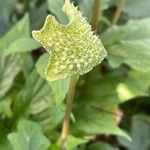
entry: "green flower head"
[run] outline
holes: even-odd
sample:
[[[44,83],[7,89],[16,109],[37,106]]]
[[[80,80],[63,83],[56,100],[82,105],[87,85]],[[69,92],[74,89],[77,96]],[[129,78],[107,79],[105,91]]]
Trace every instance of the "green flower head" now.
[[[42,29],[38,31],[33,31],[32,34],[35,39],[40,42],[43,46],[50,54],[50,58],[49,62],[45,71],[47,79],[51,81],[60,79],[65,78],[68,76],[81,75],[86,73],[90,71],[95,66],[99,64],[103,60],[106,55],[106,52],[102,44],[100,39],[91,31],[91,27],[87,22],[85,19],[73,4],[71,4],[69,0],[65,0],[64,7],[63,5],[63,10],[67,15],[69,20],[69,24],[66,25],[66,26],[59,24],[56,20],[54,16],[50,15],[47,16],[45,23]]]

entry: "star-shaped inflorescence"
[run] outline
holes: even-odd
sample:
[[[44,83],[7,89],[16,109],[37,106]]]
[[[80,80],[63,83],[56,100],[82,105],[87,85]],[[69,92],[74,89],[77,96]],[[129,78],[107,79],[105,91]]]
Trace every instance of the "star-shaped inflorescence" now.
[[[106,55],[106,52],[102,44],[100,39],[91,31],[91,27],[87,22],[86,20],[77,9],[73,4],[71,4],[69,0],[66,0],[63,7],[63,10],[67,15],[69,19],[69,24],[65,26],[58,23],[55,18],[54,16],[50,15],[47,16],[46,21],[42,29],[38,31],[33,31],[32,34],[35,39],[40,42],[43,46],[50,54],[50,59],[46,69],[46,75],[47,79],[51,81],[60,79],[65,78],[68,76],[80,75],[84,74],[88,72],[95,66],[99,64],[103,60]]]

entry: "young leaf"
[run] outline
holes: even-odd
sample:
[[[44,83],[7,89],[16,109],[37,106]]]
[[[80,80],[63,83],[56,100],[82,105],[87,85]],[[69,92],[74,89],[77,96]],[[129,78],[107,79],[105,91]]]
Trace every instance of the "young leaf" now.
[[[40,127],[37,123],[31,121],[25,120],[21,120],[18,124],[17,128],[17,132],[11,133],[8,135],[8,139],[12,146],[13,150],[47,150],[50,145],[50,143],[48,139],[44,136]]]

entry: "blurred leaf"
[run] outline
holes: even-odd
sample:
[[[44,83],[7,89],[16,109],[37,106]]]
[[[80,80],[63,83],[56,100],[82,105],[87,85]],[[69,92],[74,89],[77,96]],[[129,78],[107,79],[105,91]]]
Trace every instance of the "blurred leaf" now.
[[[64,3],[64,0],[54,0],[56,1],[52,0],[47,0],[48,4],[48,8],[51,13],[57,18],[60,23],[65,25],[66,24],[68,23],[68,19],[66,15],[62,10],[62,7]]]
[[[149,72],[145,73],[135,72],[133,71],[132,73],[131,71],[126,79],[122,79],[122,81],[118,84],[117,89],[118,94],[120,101],[124,102],[126,100],[137,97],[144,96],[149,96],[150,79]]]
[[[3,133],[2,134],[3,130],[2,132],[3,128],[2,127],[2,131],[0,126],[0,128],[0,149],[3,150],[12,150],[11,146],[7,139],[5,139],[5,135],[2,135]],[[5,134],[6,134],[6,133],[5,132]],[[2,140],[2,141],[1,142],[1,140]]]
[[[128,142],[124,139],[120,139],[120,142],[130,150],[149,150],[150,146],[150,139],[149,141],[150,135],[150,117],[146,115],[135,115],[132,119],[132,123],[131,132],[132,142]]]
[[[97,106],[100,108],[105,108],[112,109],[111,107],[127,100],[140,96],[147,96],[149,95],[149,91],[148,90],[150,86],[150,78],[149,73],[142,73],[133,71],[131,72],[126,76],[122,73],[116,72],[114,70],[114,73],[110,73],[96,80],[95,81],[95,82],[90,85],[92,87],[88,90],[86,90],[86,94],[85,95],[81,95],[76,102],[77,102],[81,105],[85,105],[87,104],[93,106]]]
[[[47,150],[50,145],[50,143],[48,139],[43,135],[40,127],[37,123],[30,121],[26,120],[22,120],[18,123],[17,132],[11,133],[8,136],[8,138],[13,148],[13,150]]]
[[[103,43],[105,46],[108,53],[108,59],[112,67],[117,67],[123,63],[129,64],[131,67],[139,71],[146,72],[150,71],[150,60],[149,62],[150,56],[150,29],[149,22],[150,24],[150,19],[142,19],[144,20],[136,21],[131,21],[125,25],[121,26],[116,26],[109,29],[102,35],[102,39]]]
[[[86,142],[86,140],[72,136],[73,135],[69,135],[68,137],[67,146],[67,150],[79,150],[78,148],[76,149],[76,148],[78,145]],[[60,141],[59,141],[56,143],[51,145],[50,150],[60,150]]]
[[[16,101],[14,108],[14,118],[17,119],[22,115],[23,115],[28,112],[27,111],[32,102],[34,103],[41,100],[44,100],[50,97],[51,93],[51,91],[46,81],[39,77],[38,73],[34,70],[33,71],[28,78],[24,87],[17,96]],[[47,103],[50,103],[48,102],[45,104],[47,108]]]
[[[62,102],[65,98],[69,88],[69,78],[65,78],[67,79],[63,79],[55,81],[49,82],[50,87],[51,85],[52,91],[53,92],[56,102],[56,104],[61,104]]]
[[[116,121],[118,117],[121,117],[117,110],[118,104],[125,101],[138,96],[147,95],[147,97],[149,93],[147,92],[148,88],[150,85],[148,73],[147,74],[135,73],[137,72],[132,73],[127,76],[125,76],[118,72],[113,74],[112,73],[98,79],[92,84],[90,85],[90,89],[86,91],[86,94],[84,95],[79,96],[75,101],[73,112],[76,122],[77,123],[73,124],[72,131],[74,133],[79,134],[83,132],[83,135],[104,134],[113,134],[121,136],[128,137],[122,130],[117,127],[117,123]]]
[[[31,30],[37,29],[43,26],[43,23],[47,15],[47,6],[45,2],[43,5],[37,8],[36,6],[35,8],[31,10],[30,15],[31,20],[30,18],[31,21]]]
[[[14,0],[8,1],[0,0],[0,10],[4,10],[4,9],[8,11],[10,13],[14,7],[17,1],[18,0]]]
[[[5,10],[0,10],[0,37],[2,37],[8,30],[10,26],[9,17],[6,12]],[[1,6],[2,6],[2,5],[1,4]]]
[[[21,65],[21,59],[19,55],[12,55],[8,57],[6,58],[8,59],[4,59],[3,56],[0,62],[0,73],[1,71],[0,78],[0,100],[3,97],[10,88],[12,85],[13,81],[15,77],[19,72],[21,68],[20,69]]]
[[[31,114],[32,115],[32,119],[40,123],[44,130],[44,131],[48,132],[47,131],[55,130],[53,129],[55,128],[62,122],[63,118],[64,114],[63,116],[63,111],[62,111],[56,107],[54,106],[47,106],[46,110],[45,108],[41,110],[38,110],[38,112],[33,112],[33,108]],[[39,102],[39,107],[42,107],[42,103],[43,105],[42,101],[40,104]],[[37,109],[39,109],[35,106],[33,106]]]
[[[32,38],[23,38],[16,40],[16,41],[9,45],[9,47],[5,49],[5,55],[21,52],[25,52],[29,51],[34,50],[40,47],[41,45]]]
[[[86,142],[86,140],[74,137],[74,136],[69,135],[68,138],[68,150],[72,150],[78,145]]]
[[[1,76],[0,83],[0,98],[4,96],[5,94],[10,88],[16,75],[17,75],[21,68],[21,60],[20,55],[12,55],[8,57],[5,57],[4,54],[6,49],[14,42],[19,39],[29,37],[29,17],[28,15],[24,15],[26,16],[20,21],[8,32],[6,34],[3,38],[0,39],[0,45],[1,53],[0,58],[1,56],[0,63],[0,78]],[[20,42],[19,42],[17,46],[17,48],[19,44],[20,46]]]
[[[108,113],[106,112],[108,111],[93,110],[95,109],[90,108],[83,106],[79,107],[75,109],[74,110],[73,112],[75,116],[76,122],[77,123],[73,124],[73,129],[71,130],[77,130],[84,133],[84,134],[86,133],[88,135],[103,134],[107,134],[105,135],[111,134],[125,137],[126,138],[130,141],[131,139],[125,132],[118,127],[117,126],[115,120],[112,119],[113,115],[114,114]],[[84,107],[84,109],[82,108]]]
[[[85,150],[120,150],[117,148],[113,147],[110,145],[106,143],[102,142],[96,142],[92,144],[91,144],[88,146],[87,147]]]
[[[48,81],[49,85],[50,85],[55,98],[57,104],[61,104],[61,103],[64,99],[68,91],[69,85],[69,78],[67,78],[65,79],[60,80],[49,82],[51,81]],[[50,54],[46,53],[42,55],[39,59],[36,64],[36,68],[38,72],[41,76],[42,77],[45,79],[46,79],[45,74],[45,69],[47,66],[49,59],[49,55]]]
[[[0,37],[4,35],[2,34],[5,34],[8,30],[10,26],[10,15],[12,15],[13,10],[15,7],[17,0],[13,0],[9,1],[0,0]]]
[[[150,134],[150,117],[145,115],[146,116],[134,116],[133,121],[131,132],[132,136],[133,142],[129,144],[129,150],[145,150],[150,148],[150,140],[149,142]]]
[[[29,53],[24,53],[20,56],[22,56],[22,70],[24,74],[24,75],[27,79],[29,75],[32,71],[35,66],[33,58],[31,54]],[[29,64],[30,61],[30,66]]]
[[[9,1],[0,0],[0,37],[4,35],[8,30],[10,27],[10,23],[11,25],[10,20],[10,15],[12,15],[12,12],[15,7],[17,0],[13,0]]]
[[[82,13],[83,13],[83,16],[87,17],[88,21],[90,21],[92,16],[92,9],[93,1],[91,0],[81,0],[79,4],[79,8]],[[100,7],[103,9],[107,9],[109,5],[109,1],[111,0],[105,0],[101,1]]]
[[[5,115],[8,117],[11,117],[12,116],[11,103],[11,99],[6,98],[1,101],[0,102],[0,114]]]
[[[6,34],[2,39],[2,48],[3,50],[9,47],[10,45],[11,44],[17,40],[23,38],[31,37],[30,36],[29,21],[29,16],[27,14],[13,27],[12,27],[10,31],[6,33]]]
[[[47,66],[49,59],[50,56],[49,53],[44,53],[38,60],[36,64],[36,69],[38,73],[39,73],[42,78],[46,79],[45,73],[45,69]]]
[[[146,17],[150,17],[150,11],[149,7],[150,5],[150,1],[148,0],[141,0],[143,1],[135,0],[127,0],[126,4],[124,8],[124,11],[128,14],[130,18],[137,18],[137,19]]]

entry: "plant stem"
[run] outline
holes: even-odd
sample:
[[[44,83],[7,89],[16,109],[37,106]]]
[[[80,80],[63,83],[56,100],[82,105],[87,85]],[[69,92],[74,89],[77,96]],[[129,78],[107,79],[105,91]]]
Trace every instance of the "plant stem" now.
[[[94,31],[97,30],[98,26],[99,19],[100,7],[101,0],[94,0],[92,12],[92,19],[91,24],[92,28]]]
[[[74,76],[70,78],[70,82],[69,89],[67,97],[66,105],[66,109],[63,123],[61,137],[61,150],[66,150],[67,148],[67,139],[69,131],[70,119],[71,112],[73,104],[74,97],[75,93],[77,78],[79,77],[76,76]]]
[[[99,17],[101,9],[100,4],[101,6],[101,0],[94,0],[93,4],[92,13],[92,17],[91,26],[93,31],[97,31],[99,24]],[[86,78],[84,86],[83,85],[83,90],[87,90],[89,88],[90,82],[92,78],[94,71],[95,73],[95,67],[93,70],[86,74]]]
[[[125,4],[126,0],[120,0],[116,11],[112,21],[112,25],[118,24],[117,23],[121,14],[123,8]]]

